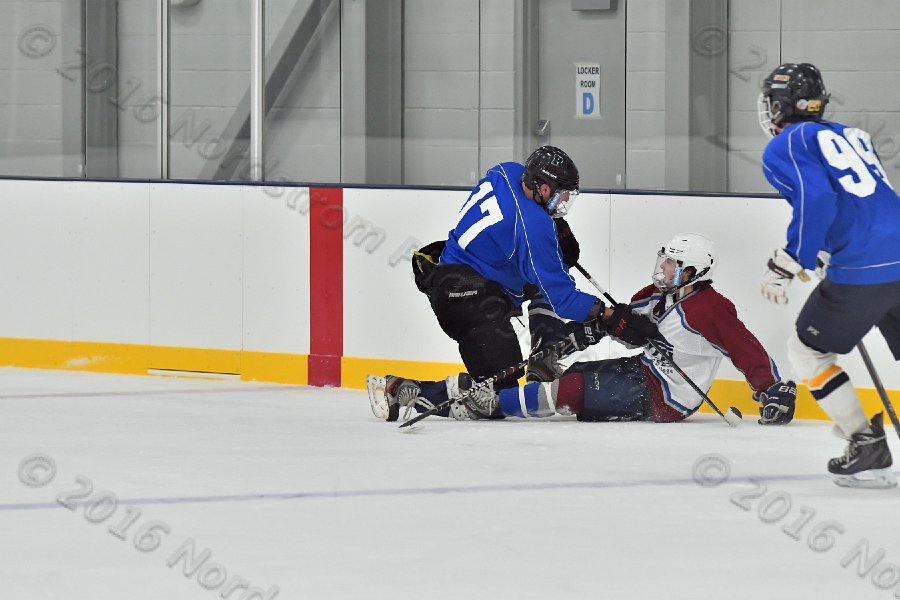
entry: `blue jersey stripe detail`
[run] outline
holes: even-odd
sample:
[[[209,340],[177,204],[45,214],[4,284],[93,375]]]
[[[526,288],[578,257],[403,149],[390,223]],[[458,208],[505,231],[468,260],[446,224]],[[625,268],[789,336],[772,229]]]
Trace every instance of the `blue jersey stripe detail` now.
[[[663,389],[665,402],[680,412],[688,416],[696,412],[697,408],[692,410],[685,407],[673,399],[667,381],[655,367],[654,362],[642,354],[641,359],[651,370],[660,382]]]

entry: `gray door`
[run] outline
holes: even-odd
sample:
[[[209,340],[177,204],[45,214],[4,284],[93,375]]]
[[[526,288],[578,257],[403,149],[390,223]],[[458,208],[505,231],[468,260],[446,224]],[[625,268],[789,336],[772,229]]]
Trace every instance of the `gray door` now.
[[[601,5],[605,3],[565,0],[539,0],[538,5],[538,57],[539,85],[536,129],[542,119],[550,122],[544,134],[537,137],[538,143],[550,143],[564,149],[579,166],[582,188],[623,188],[625,184],[625,0],[608,2],[612,8],[596,10],[574,10],[572,5]],[[588,83],[578,89],[579,82],[593,80],[590,68],[599,64],[599,86],[598,101],[589,96],[593,85]],[[576,74],[576,65],[588,66],[580,76]]]

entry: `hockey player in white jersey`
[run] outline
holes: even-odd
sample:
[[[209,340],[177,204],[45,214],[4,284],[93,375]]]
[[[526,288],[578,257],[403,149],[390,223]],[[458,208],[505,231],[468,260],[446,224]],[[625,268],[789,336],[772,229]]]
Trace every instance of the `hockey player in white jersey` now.
[[[713,289],[711,277],[715,263],[714,243],[703,234],[685,233],[674,236],[658,253],[652,283],[636,293],[628,305],[618,305],[613,311],[632,311],[647,316],[657,325],[656,346],[663,349],[700,389],[708,392],[723,358],[727,357],[743,373],[760,405],[760,423],[768,425],[787,424],[793,419],[796,391],[795,383],[782,381],[774,362],[757,339],[738,318],[733,303]],[[650,344],[639,355],[622,358],[575,363],[554,383],[529,383],[521,388],[501,390],[497,402],[506,416],[539,417],[561,414],[575,414],[582,421],[647,420],[658,422],[679,421],[693,414],[703,401],[696,392]]]
[[[849,442],[844,455],[829,461],[828,468],[839,485],[858,487],[894,487],[896,483],[880,412],[869,422],[847,374],[837,364],[838,355],[849,353],[873,326],[878,326],[895,358],[900,361],[900,199],[890,185],[868,132],[822,119],[829,97],[818,69],[809,63],[784,63],[765,79],[759,99],[760,125],[771,139],[763,154],[763,171],[769,181],[793,207],[785,248],[776,249],[762,280],[762,293],[770,302],[786,304],[789,283],[806,269],[814,270],[820,250],[831,254],[827,275],[811,294],[801,310],[788,344],[788,354],[796,376],[806,385],[825,412],[835,421],[835,431]]]
[[[711,278],[715,260],[713,243],[700,233],[678,234],[659,250],[653,276],[653,282],[635,294],[630,305],[622,304],[606,309],[605,321],[616,324],[621,315],[642,314],[659,327],[653,338],[701,389],[708,391],[724,356],[728,358],[744,375],[760,405],[760,423],[770,425],[789,424],[794,414],[796,387],[793,382],[781,380],[774,362],[757,339],[738,318],[733,304],[712,288]],[[487,390],[470,396],[466,402],[469,413],[487,416],[499,412],[508,417],[548,417],[555,414],[576,415],[581,421],[633,421],[675,422],[688,417],[699,408],[703,400],[655,349],[626,328],[619,332],[612,324],[606,331],[630,347],[646,346],[641,354],[622,358],[576,363],[553,382],[530,382],[523,386],[503,389],[497,393]],[[573,323],[559,330],[557,337],[572,340],[561,351],[563,355],[578,348],[581,324]]]

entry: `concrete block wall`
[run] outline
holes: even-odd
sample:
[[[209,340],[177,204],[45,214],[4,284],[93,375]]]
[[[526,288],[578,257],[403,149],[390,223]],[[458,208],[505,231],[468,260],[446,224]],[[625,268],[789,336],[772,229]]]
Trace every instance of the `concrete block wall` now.
[[[515,33],[514,28],[515,0],[480,0],[481,17],[480,34],[480,113],[479,134],[480,142],[479,163],[479,173],[483,173],[494,164],[514,158],[515,110],[514,78],[515,74]]]
[[[742,1],[729,3],[728,50],[729,54],[728,145],[728,156],[727,160],[729,191],[745,192],[754,191],[770,191],[770,187],[761,172],[761,155],[768,139],[758,125],[757,99],[763,79],[780,63],[781,23],[779,19],[782,4],[781,0],[760,0],[756,2]]]
[[[888,176],[896,182],[900,177],[900,74],[896,69],[900,36],[900,4],[886,0],[875,0],[864,4],[830,0],[812,3],[777,0],[761,0],[750,2],[741,0],[729,2],[729,55],[731,64],[729,78],[729,191],[740,192],[766,190],[768,186],[760,171],[760,156],[766,140],[757,124],[755,101],[763,78],[781,62],[813,62],[823,71],[826,85],[833,98],[825,116],[831,119],[864,129],[872,134]]]
[[[197,178],[217,151],[203,145],[204,141],[211,141],[222,137],[244,94],[250,89],[250,3],[237,0],[219,0],[215,5],[202,2],[193,7],[173,8],[170,13],[170,69],[169,92],[172,129],[176,123],[193,121],[197,134],[186,129],[172,140],[170,147],[170,176],[177,178]],[[192,142],[206,126],[208,130],[196,144]],[[230,144],[233,139],[223,139],[223,144]]]
[[[626,176],[625,187],[633,189],[665,189],[665,80],[666,38],[665,23],[666,5],[665,0],[629,0],[626,4],[626,115]]]
[[[900,47],[900,5],[890,0],[867,0],[864,9],[843,0],[730,0],[727,39],[729,59],[728,144],[728,192],[770,191],[759,170],[759,155],[766,141],[757,127],[755,100],[762,77],[781,61],[815,61],[823,70],[832,95],[831,116],[871,132],[889,177],[900,178],[900,84],[896,47]],[[491,164],[513,157],[514,116],[515,0],[461,0],[452,3],[406,0],[404,11],[404,123],[403,184],[472,184]],[[61,0],[0,1],[0,147],[0,174],[53,176],[64,174],[64,130],[72,120],[64,112],[66,95],[79,94],[79,85],[59,73],[78,74],[75,47],[64,47],[66,4]],[[193,6],[171,8],[171,176],[193,178],[215,163],[217,143],[249,85],[249,4],[242,0],[205,0]],[[313,44],[309,62],[294,76],[269,116],[267,148],[279,174],[295,180],[341,181],[342,137],[341,38],[360,34],[342,30],[339,14]],[[626,188],[665,189],[665,64],[667,3],[663,0],[621,0],[616,10],[626,11]],[[155,177],[158,145],[156,2],[142,0],[118,0],[119,81],[108,93],[119,106],[119,163],[121,177]],[[308,6],[312,0],[266,0],[267,45],[271,46],[291,11]],[[30,56],[20,48],[25,44],[49,44],[49,51]],[[22,38],[37,27],[52,32],[48,41]],[[578,45],[578,39],[557,38],[545,43]],[[97,66],[88,58],[86,69]]]
[[[56,70],[65,61],[76,61],[78,56],[63,56],[59,37],[62,21],[61,1],[0,1],[0,106],[0,173],[28,175],[59,175],[62,168],[62,101],[65,81]]]
[[[478,181],[480,168],[477,159],[480,93],[479,63],[480,55],[479,30],[480,18],[478,1],[436,3],[429,0],[408,0],[404,6],[404,79],[403,83],[404,107],[403,113],[405,141],[403,155],[404,182],[408,184],[456,184]]]
[[[361,40],[365,38],[354,31],[341,32],[340,8],[327,15],[322,15],[321,32],[310,44],[309,62],[292,74],[285,93],[278,99],[267,117],[266,128],[267,170],[283,174],[293,180],[338,182],[343,180],[341,169],[341,109],[342,105],[341,72],[341,39],[344,35]],[[267,49],[281,30],[287,14],[296,8],[305,10],[311,0],[267,0],[266,9]]]
[[[890,0],[877,0],[861,3],[843,2],[839,0],[822,0],[812,10],[803,3],[782,1],[782,17],[781,57],[783,61],[814,62],[824,73],[826,86],[833,95],[827,113],[837,121],[867,130],[872,136],[888,177],[895,184],[900,181],[900,61],[900,5]]]
[[[116,96],[119,107],[119,171],[121,177],[132,178],[158,177],[158,147],[159,111],[156,107],[159,93],[159,83],[157,50],[158,46],[157,29],[158,12],[156,3],[142,0],[120,0],[118,5],[119,51],[119,85],[109,95]]]

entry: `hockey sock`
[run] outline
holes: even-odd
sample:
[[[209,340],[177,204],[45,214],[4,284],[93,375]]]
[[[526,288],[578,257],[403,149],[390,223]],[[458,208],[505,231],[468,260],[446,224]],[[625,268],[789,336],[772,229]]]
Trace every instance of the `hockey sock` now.
[[[582,373],[570,373],[553,382],[531,382],[523,386],[499,390],[499,406],[504,415],[519,417],[547,417],[556,413],[564,415],[582,414],[584,404],[584,377]]]
[[[821,407],[831,418],[847,439],[852,435],[869,429],[869,422],[863,411],[859,400],[847,374],[838,365],[832,365],[822,373],[804,382],[809,388],[813,396]]]
[[[448,400],[449,398],[445,381],[436,382],[434,381],[421,381],[421,387],[422,391],[421,395],[433,405],[437,405]],[[419,402],[415,407],[418,413],[422,413],[429,409],[430,407]],[[446,417],[449,415],[449,407],[437,413],[437,416]]]
[[[546,417],[555,414],[555,398],[557,390],[557,382],[530,382],[523,386],[501,389],[499,393],[499,407],[505,416],[524,417]]]

